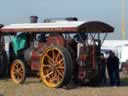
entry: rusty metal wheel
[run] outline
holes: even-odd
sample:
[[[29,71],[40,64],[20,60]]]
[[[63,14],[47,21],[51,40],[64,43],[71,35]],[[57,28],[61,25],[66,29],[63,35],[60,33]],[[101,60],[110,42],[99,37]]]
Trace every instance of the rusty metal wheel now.
[[[44,52],[41,57],[41,66],[40,73],[41,79],[47,87],[55,88],[60,87],[63,85],[65,85],[69,83],[71,79],[72,75],[72,62],[71,57],[67,49],[66,48],[54,46],[55,47],[50,47],[45,49]]]
[[[11,77],[11,78],[14,82],[18,84],[22,84],[25,80],[26,75],[25,74],[25,66],[23,62],[21,60],[17,59],[16,60],[15,59],[11,65],[10,73]]]

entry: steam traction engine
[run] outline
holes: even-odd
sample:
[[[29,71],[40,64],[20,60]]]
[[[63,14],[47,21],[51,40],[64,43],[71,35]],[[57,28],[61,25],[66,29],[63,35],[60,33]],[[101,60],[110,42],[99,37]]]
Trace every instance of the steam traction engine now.
[[[34,72],[38,72],[40,73],[40,77],[41,79],[47,87],[51,87],[53,88],[60,87],[64,85],[67,85],[72,79],[72,81],[83,82],[87,83],[88,82],[95,81],[98,75],[98,68],[100,49],[102,42],[103,41],[99,38],[101,33],[106,34],[109,32],[113,32],[114,28],[109,25],[99,21],[91,21],[87,22],[83,21],[56,21],[52,22],[41,23],[29,24],[13,24],[2,27],[0,31],[4,34],[5,33],[13,33],[14,35],[21,31],[26,37],[26,42],[23,43],[28,46],[24,48],[21,48],[15,56],[16,57],[11,57],[9,58],[14,58],[11,63],[10,70],[11,79],[16,83],[23,83],[26,77],[27,72],[28,73]],[[45,37],[45,40],[41,40],[42,37]],[[13,56],[15,55],[11,55],[9,56]],[[21,42],[17,43],[20,44]],[[19,38],[22,39],[24,38]]]

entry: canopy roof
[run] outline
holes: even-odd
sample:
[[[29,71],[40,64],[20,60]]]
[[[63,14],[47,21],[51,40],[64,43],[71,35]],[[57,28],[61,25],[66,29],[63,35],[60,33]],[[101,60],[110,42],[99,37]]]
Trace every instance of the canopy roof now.
[[[13,24],[7,25],[5,26],[0,29],[1,32],[69,32],[67,33],[74,32],[113,32],[114,30],[115,29],[111,26],[103,22],[97,21],[91,21],[87,22],[83,21],[57,21],[59,22],[39,23],[33,23],[17,24]]]

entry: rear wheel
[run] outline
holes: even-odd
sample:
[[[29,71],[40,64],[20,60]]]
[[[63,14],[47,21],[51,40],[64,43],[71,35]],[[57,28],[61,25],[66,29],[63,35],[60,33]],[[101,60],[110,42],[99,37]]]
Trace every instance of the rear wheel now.
[[[10,72],[11,78],[15,83],[20,84],[24,82],[25,80],[26,75],[25,72],[25,66],[23,62],[21,60],[17,59],[12,62]]]
[[[45,49],[44,52],[41,57],[41,66],[40,73],[41,79],[47,87],[55,88],[60,87],[64,85],[67,85],[70,81],[72,77],[72,62],[71,57],[67,49],[63,47],[59,47],[55,46],[54,47],[50,47]]]

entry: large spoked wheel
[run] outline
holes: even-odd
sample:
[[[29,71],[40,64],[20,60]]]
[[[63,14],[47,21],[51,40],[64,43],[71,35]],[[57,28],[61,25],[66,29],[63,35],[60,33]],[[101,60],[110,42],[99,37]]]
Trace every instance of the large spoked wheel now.
[[[72,62],[71,57],[67,49],[62,47],[58,47],[54,46],[56,47],[50,47],[45,49],[44,52],[41,57],[41,64],[40,75],[42,80],[47,87],[55,88],[60,87],[63,85],[67,85],[70,81],[72,77]]]
[[[25,80],[25,76],[26,78],[25,73],[25,66],[23,62],[21,60],[17,59],[16,61],[15,59],[11,65],[10,73],[11,77],[11,78],[14,82],[18,84],[22,84]]]

